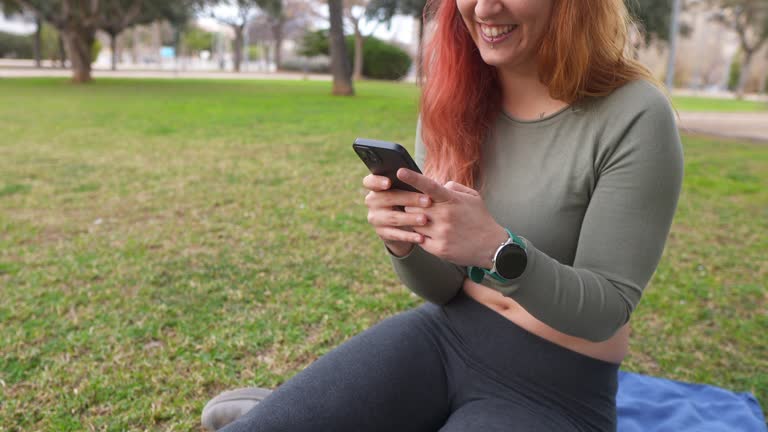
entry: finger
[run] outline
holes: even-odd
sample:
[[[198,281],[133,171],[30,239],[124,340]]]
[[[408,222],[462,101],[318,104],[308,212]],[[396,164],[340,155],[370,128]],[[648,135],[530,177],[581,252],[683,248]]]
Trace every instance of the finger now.
[[[407,231],[392,227],[377,227],[376,232],[382,240],[386,240],[401,241],[413,243],[419,243],[423,242],[424,238],[421,234],[415,232]]]
[[[441,185],[428,177],[410,170],[401,167],[397,172],[397,177],[401,180],[427,195],[428,195],[432,198],[434,202],[441,202],[450,200],[452,197],[452,192],[445,188]]]
[[[427,225],[428,217],[423,214],[406,213],[401,211],[386,211],[369,211],[368,216],[368,223],[377,227],[387,226],[392,227],[410,227]]]
[[[374,191],[379,191],[388,190],[391,186],[391,180],[385,176],[379,176],[370,174],[363,177],[363,186],[368,189]]]
[[[420,234],[424,237],[424,242],[430,241],[435,234],[434,225],[426,225],[424,226],[411,226],[412,231]]]
[[[454,191],[472,195],[477,196],[481,195],[477,191],[462,184],[454,181],[449,181],[443,186],[447,189]]]
[[[411,207],[429,207],[432,202],[430,197],[421,193],[406,191],[395,189],[369,192],[365,199],[366,204],[370,207],[394,207],[398,206],[402,207],[406,206]]]
[[[403,211],[407,213],[418,214],[426,214],[426,209],[422,207],[405,206],[403,210]]]

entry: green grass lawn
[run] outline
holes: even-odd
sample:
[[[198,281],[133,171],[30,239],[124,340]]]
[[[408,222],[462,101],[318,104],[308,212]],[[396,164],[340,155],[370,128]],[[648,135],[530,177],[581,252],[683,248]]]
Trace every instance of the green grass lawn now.
[[[768,112],[768,102],[751,101],[743,100],[682,96],[675,96],[673,99],[673,104],[678,111],[685,112]]]
[[[108,429],[197,430],[203,403],[224,389],[250,385],[275,387],[341,342],[390,315],[421,303],[399,284],[366,217],[361,180],[367,171],[349,147],[356,136],[398,141],[412,149],[417,106],[414,86],[377,83],[359,84],[356,98],[329,97],[329,82],[254,82],[99,80],[92,85],[77,87],[58,79],[0,80],[0,413],[0,430],[59,430]],[[633,318],[632,351],[622,367],[627,370],[753,392],[768,412],[768,305],[765,251],[768,222],[768,145],[685,138],[686,177],[677,215],[663,260]]]

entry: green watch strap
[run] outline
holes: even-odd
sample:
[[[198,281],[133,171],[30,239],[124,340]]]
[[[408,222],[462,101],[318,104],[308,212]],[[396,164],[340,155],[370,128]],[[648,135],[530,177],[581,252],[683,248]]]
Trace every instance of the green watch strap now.
[[[482,268],[474,266],[469,266],[468,269],[468,273],[470,280],[471,280],[476,283],[480,283],[483,279],[485,275],[485,273]]]
[[[468,275],[471,280],[476,283],[480,283],[484,278],[486,274],[490,276],[496,280],[500,282],[507,282],[508,280],[494,272],[492,272],[488,269],[483,268],[475,266],[468,266]],[[527,251],[525,243],[521,238],[513,233],[508,229],[504,228],[507,233],[514,243],[518,245],[525,251]]]

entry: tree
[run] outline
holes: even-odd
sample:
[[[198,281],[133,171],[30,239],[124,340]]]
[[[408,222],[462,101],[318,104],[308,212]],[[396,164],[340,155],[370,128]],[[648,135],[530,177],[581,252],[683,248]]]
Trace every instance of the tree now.
[[[36,67],[39,68],[43,65],[41,63],[42,53],[42,20],[39,14],[33,12],[35,24],[35,29],[33,49],[33,53],[35,60]],[[14,0],[2,0],[0,3],[0,9],[5,16],[9,16],[19,14],[23,15],[25,11],[21,6],[21,5]]]
[[[722,12],[716,16],[716,20],[737,33],[743,58],[736,93],[738,99],[743,98],[745,84],[751,70],[753,57],[762,47],[768,39],[768,5],[765,0],[717,0]]]
[[[367,13],[368,7],[370,0],[343,0],[343,13],[345,24],[349,24],[354,38],[354,43],[352,49],[354,56],[352,63],[352,72],[354,80],[362,79],[364,59],[363,61],[365,36],[363,33],[363,19],[367,18],[371,21]],[[310,10],[310,14],[315,18],[329,20],[327,14],[320,11]],[[369,35],[375,30],[376,26],[369,28],[367,32]]]
[[[350,96],[354,95],[354,90],[350,75],[349,65],[347,61],[346,48],[343,31],[343,7],[342,0],[328,0],[330,24],[329,37],[330,35],[331,69],[333,77],[333,86],[332,93],[335,95],[341,95]]]
[[[374,18],[381,22],[390,22],[396,13],[397,14],[412,16],[419,21],[417,60],[417,77],[421,77],[421,66],[424,25],[424,9],[426,5],[426,0],[371,0],[368,6],[367,15],[370,18]]]
[[[185,30],[183,40],[184,38],[184,47],[186,52],[191,53],[198,53],[205,50],[212,51],[214,42],[214,34],[206,31],[196,26],[191,26]]]
[[[16,0],[20,5],[34,12],[57,28],[64,42],[73,70],[72,82],[83,83],[91,81],[91,51],[95,38],[95,34],[99,26],[99,14],[103,2],[99,0],[93,0],[89,2],[70,0]]]
[[[142,11],[143,2],[132,0],[117,0],[106,3],[101,11],[101,29],[105,31],[110,37],[111,59],[111,69],[116,71],[117,55],[117,46],[116,42],[117,36],[130,26],[135,23]]]
[[[234,8],[234,15],[225,15],[219,12],[211,11],[211,16],[222,23],[231,27],[235,34],[235,40],[233,41],[234,61],[234,72],[240,72],[242,59],[244,40],[244,33],[248,24],[257,14],[259,5],[256,0],[229,0],[226,4]]]
[[[645,46],[649,45],[653,39],[669,42],[669,37],[670,19],[672,11],[672,2],[669,0],[625,0],[625,4],[631,15],[639,25]]]
[[[174,40],[177,46],[181,29],[191,17],[192,10],[202,2],[198,0],[176,0],[167,2],[163,1],[159,2],[148,0],[139,1],[129,0],[111,0],[105,4],[101,11],[100,24],[100,29],[106,32],[110,37],[110,45],[112,54],[111,65],[112,70],[116,70],[117,56],[117,37],[126,29],[135,25],[146,24],[163,19],[169,22],[174,28],[175,35]]]
[[[6,16],[11,16],[15,14],[21,13],[22,11],[21,7],[13,0],[0,0],[0,11]]]
[[[136,24],[142,19],[158,19],[157,11],[175,10],[181,6],[189,6],[204,0],[174,0],[174,2],[160,2],[152,0],[13,0],[20,6],[31,11],[56,28],[62,38],[73,69],[72,81],[76,83],[84,83],[91,81],[91,53],[97,29],[127,27]],[[169,5],[176,2],[175,8]],[[112,24],[120,24],[115,27]]]
[[[286,17],[284,13],[284,4],[283,0],[256,0],[259,6],[266,15],[265,17],[274,42],[274,61],[276,69],[279,70],[281,66],[282,59],[281,50],[282,52],[283,34],[284,25],[286,21]]]
[[[344,0],[344,15],[347,21],[352,27],[354,39],[353,79],[358,80],[362,79],[363,71],[364,36],[361,29],[362,23],[362,19],[365,15],[366,8],[371,0]]]
[[[274,46],[273,50],[274,54],[274,61],[277,69],[281,69],[282,59],[282,47],[283,41],[287,34],[292,32],[297,27],[306,28],[312,24],[308,20],[313,14],[312,3],[305,0],[256,0],[264,14],[264,19],[270,31]]]
[[[638,50],[644,46],[648,47],[654,40],[666,43],[670,43],[670,21],[672,14],[673,0],[625,0],[625,4],[631,16],[637,25],[637,29],[640,37],[633,38],[632,43],[636,56]],[[686,36],[691,33],[692,29],[688,23],[684,22],[678,22],[678,31],[679,35]],[[683,1],[682,10],[686,10],[686,3]]]

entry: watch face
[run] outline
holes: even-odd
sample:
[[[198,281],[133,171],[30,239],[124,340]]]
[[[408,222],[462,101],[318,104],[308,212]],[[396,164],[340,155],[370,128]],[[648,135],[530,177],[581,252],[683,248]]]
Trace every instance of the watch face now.
[[[496,259],[496,272],[505,279],[514,279],[522,275],[527,265],[527,254],[518,244],[507,244],[499,253]]]

